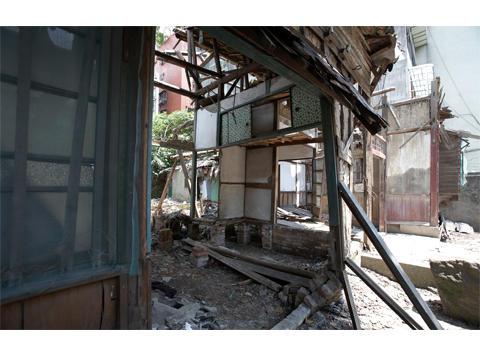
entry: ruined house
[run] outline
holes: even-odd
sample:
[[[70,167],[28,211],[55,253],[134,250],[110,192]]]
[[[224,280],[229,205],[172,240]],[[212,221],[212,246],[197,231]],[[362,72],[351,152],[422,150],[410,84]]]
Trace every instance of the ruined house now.
[[[351,137],[356,126],[361,126],[366,140],[366,159],[371,157],[371,138],[388,125],[368,101],[382,75],[394,66],[396,42],[392,27],[194,27],[176,31],[176,37],[187,42],[188,56],[184,61],[154,49],[154,28],[107,27],[103,28],[1,28],[2,70],[1,74],[2,98],[2,225],[1,328],[20,329],[151,329],[149,272],[150,268],[150,195],[151,109],[153,86],[187,96],[195,101],[194,143],[167,141],[162,145],[192,152],[192,174],[196,174],[197,151],[220,149],[219,215],[217,220],[210,223],[212,243],[223,244],[227,227],[235,225],[240,229],[240,241],[248,241],[251,225],[261,229],[262,247],[296,253],[317,252],[329,255],[331,269],[341,282],[355,329],[360,328],[345,266],[358,270],[349,258],[351,221],[353,213],[429,327],[437,330],[440,326],[369,220],[372,193],[369,173],[371,166],[365,161],[365,213],[353,195]],[[296,232],[277,224],[276,215],[280,147],[323,143],[323,158],[313,159],[312,206],[319,208],[325,184],[328,200],[329,231]],[[196,86],[193,91],[153,80],[154,55],[165,61],[186,68]],[[217,70],[209,70],[196,63],[195,47],[213,52]],[[191,234],[202,221],[195,212],[196,175],[189,178],[191,189]],[[382,297],[413,329],[419,326],[390,299]],[[220,71],[220,57],[237,66],[234,71]],[[215,81],[203,87],[200,74],[213,77]],[[312,137],[304,132],[315,128]],[[369,282],[360,269],[359,277]]]
[[[372,190],[371,163],[373,147],[371,138],[388,126],[386,122],[373,108],[368,101],[382,75],[392,67],[396,60],[396,44],[391,27],[199,27],[175,31],[176,37],[187,42],[190,55],[198,48],[211,52],[215,57],[217,73],[196,64],[196,56],[189,56],[190,65],[159,51],[155,52],[158,58],[187,68],[195,84],[195,90],[178,89],[162,82],[156,82],[155,86],[177,92],[196,100],[194,144],[184,144],[184,150],[194,147],[194,160],[196,151],[220,149],[220,170],[219,211],[217,220],[205,222],[195,216],[195,193],[191,193],[192,239],[197,235],[199,225],[210,227],[211,243],[224,246],[226,233],[234,226],[239,243],[248,243],[253,228],[260,229],[262,247],[295,254],[329,254],[332,265],[348,290],[348,286],[344,271],[350,249],[351,210],[379,247],[381,240],[353,195],[353,172],[352,141],[356,126],[364,132],[366,168],[364,179],[367,214],[371,214]],[[330,231],[312,230],[299,231],[277,223],[276,207],[289,200],[285,193],[294,188],[281,187],[282,162],[280,155],[283,150],[292,161],[293,148],[303,144],[304,154],[298,156],[311,162],[312,181],[295,188],[295,203],[299,204],[300,192],[305,191],[305,205],[310,194],[311,211],[321,216],[323,193],[327,192]],[[236,70],[220,73],[220,57],[238,66]],[[438,327],[412,293],[408,290],[432,328]],[[202,76],[215,77],[219,79],[204,86]],[[182,150],[178,141],[161,145]],[[295,162],[295,173],[302,168],[302,163]],[[241,91],[235,90],[239,82]],[[402,284],[409,288],[408,280]],[[389,259],[388,250],[383,254]],[[193,177],[191,187],[195,188]]]

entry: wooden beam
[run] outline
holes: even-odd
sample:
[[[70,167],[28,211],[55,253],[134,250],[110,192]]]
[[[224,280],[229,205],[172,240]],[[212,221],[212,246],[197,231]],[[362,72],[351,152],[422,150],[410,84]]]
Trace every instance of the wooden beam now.
[[[169,91],[188,97],[195,100],[201,100],[204,98],[203,97],[195,93],[178,87],[161,81],[154,81],[154,86]]]
[[[432,117],[433,121],[432,127],[430,132],[431,140],[431,144],[430,148],[431,152],[430,159],[431,159],[430,168],[430,226],[438,226],[439,218],[439,142],[440,138],[439,133],[439,123],[438,119],[439,115],[438,108],[439,99],[438,90],[438,84],[437,80],[432,80],[431,85],[430,115]]]
[[[244,144],[241,146],[248,146],[250,150],[251,149],[254,149],[268,147],[279,147],[295,145],[303,145],[313,143],[323,143],[324,140],[322,135],[322,137],[303,139],[287,141],[288,142],[280,142],[280,141],[263,145],[259,144],[260,145],[253,145],[249,146],[248,144]]]
[[[370,219],[366,215],[359,203],[346,185],[341,181],[338,185],[338,191],[345,202],[350,209],[362,228],[372,241],[376,249],[415,307],[430,329],[443,329],[440,324],[418,292],[417,290],[383,240],[376,230]]]
[[[190,179],[189,180],[187,168],[185,162],[183,155],[182,150],[178,150],[179,159],[181,164],[183,173],[186,181],[189,194],[192,194]],[[196,217],[200,217],[200,213],[195,204],[194,208],[195,214]],[[192,173],[192,177],[197,175]],[[195,194],[195,189],[193,191]]]
[[[388,88],[374,92],[372,93],[371,97],[373,97],[384,94],[390,92],[397,90],[394,88],[396,87],[391,87],[389,88]]]
[[[373,165],[372,142],[372,136],[368,130],[364,127],[362,133],[363,137],[363,174],[364,196],[364,209],[368,217],[371,219],[372,218],[373,198],[372,200],[373,189],[372,191],[373,183]],[[372,244],[365,232],[364,234],[364,243],[368,250],[372,250]]]
[[[223,75],[220,73],[206,69],[202,67],[177,58],[164,53],[160,51],[156,50],[155,53],[157,57],[165,61],[174,65],[176,65],[183,68],[189,68],[203,74],[213,76],[219,78]]]
[[[279,292],[283,287],[277,283],[274,282],[240,265],[236,261],[223,256],[214,251],[209,248],[208,255],[211,257],[221,262],[239,272],[258,282],[275,291],[275,292]],[[204,245],[206,244],[196,242],[187,238],[182,240],[192,246],[200,245]]]
[[[337,148],[335,144],[335,121],[332,109],[332,105],[325,97],[321,98],[322,128],[323,135],[325,140],[324,143],[325,158],[324,171],[326,171],[327,181],[327,189],[329,213],[330,241],[330,248],[332,269],[336,271],[343,271],[345,267],[343,250],[344,248],[341,225],[340,208],[340,201],[338,191],[335,190],[338,182],[337,163]]]
[[[28,205],[26,193],[27,183],[27,168],[28,146],[29,122],[31,87],[32,59],[32,30],[28,27],[21,27],[19,31],[18,67],[19,71],[16,93],[15,145],[13,182],[12,227],[10,242],[9,287],[18,286],[22,278],[23,255],[24,253],[26,210]]]
[[[194,143],[190,141],[172,140],[163,141],[161,140],[153,140],[152,143],[153,146],[158,146],[175,149],[184,150],[190,151],[194,149]]]
[[[240,78],[244,75],[254,71],[261,67],[261,65],[257,63],[253,63],[235,71],[230,74],[225,76],[218,80],[209,84],[196,92],[197,95],[203,95],[209,91],[211,91],[217,88],[219,84],[224,84],[238,78]]]
[[[398,148],[401,149],[403,147],[415,137],[426,125],[430,124],[430,122],[434,121],[434,118],[427,120],[427,122],[426,122],[419,127],[413,135],[403,144]]]
[[[415,330],[423,330],[423,328],[400,306],[378,285],[363,271],[361,267],[356,264],[355,262],[348,258],[345,261],[347,266],[378,296],[410,327]]]
[[[74,261],[75,237],[77,221],[77,213],[82,159],[86,125],[89,95],[91,80],[93,69],[93,63],[95,46],[96,32],[95,28],[87,28],[87,32],[81,70],[80,80],[73,132],[74,133],[71,150],[71,157],[69,170],[68,185],[64,223],[63,239],[62,241],[63,249],[61,257],[61,272],[68,272],[73,269]]]
[[[187,72],[187,77],[189,73],[191,77],[192,77],[196,84],[198,88],[202,88],[202,84],[197,75],[191,68],[187,67],[185,69]],[[183,56],[179,50],[177,50],[177,56],[180,60],[185,61],[184,57]]]
[[[214,53],[213,52],[204,60],[203,61],[199,66],[203,68],[211,61],[214,56]],[[218,77],[216,76],[215,76],[213,77]]]
[[[380,80],[382,75],[384,74],[389,63],[389,61],[386,57],[382,62],[381,66],[379,67],[375,76],[370,85],[370,92],[372,93]]]
[[[163,202],[168,192],[168,188],[172,178],[175,171],[175,168],[177,164],[178,160],[178,158],[175,159],[168,177],[163,191],[158,205],[156,210],[157,212],[160,210],[161,210]]]

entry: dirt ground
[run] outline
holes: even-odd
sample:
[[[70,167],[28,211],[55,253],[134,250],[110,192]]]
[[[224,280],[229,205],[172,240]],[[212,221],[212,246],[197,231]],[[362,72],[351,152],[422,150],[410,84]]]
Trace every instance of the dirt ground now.
[[[192,303],[216,308],[215,319],[217,328],[221,330],[269,330],[294,310],[282,303],[275,292],[255,282],[242,285],[248,278],[225,265],[212,259],[207,266],[196,268],[189,262],[190,252],[184,249],[185,244],[179,240],[174,240],[172,250],[167,252],[155,249],[155,235],[152,244],[152,281],[162,282],[177,291],[173,298],[166,297],[164,292],[152,289],[152,299],[171,307]],[[349,278],[362,328],[370,330],[393,329],[410,329],[405,323],[353,273],[349,272]],[[227,240],[226,247],[257,258],[274,261],[308,270],[315,271],[322,267],[326,260],[319,258],[304,258],[263,249],[259,244],[252,243],[241,247],[235,241]],[[299,329],[307,330],[336,330],[353,329],[346,301],[342,301],[326,306],[306,321]],[[423,326],[424,324],[398,283],[364,268],[362,269],[406,310]],[[420,294],[446,329],[477,329],[476,327],[447,317],[443,314],[440,299],[434,288],[426,289],[417,288]],[[476,251],[480,240],[479,234],[456,234],[451,237],[451,241]],[[157,329],[169,329],[162,325]]]

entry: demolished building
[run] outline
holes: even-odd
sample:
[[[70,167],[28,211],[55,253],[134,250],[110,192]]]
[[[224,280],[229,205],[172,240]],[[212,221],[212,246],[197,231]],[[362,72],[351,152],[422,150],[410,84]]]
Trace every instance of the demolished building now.
[[[196,151],[220,149],[220,178],[218,219],[207,223],[198,218],[192,220],[192,228],[201,225],[210,227],[210,241],[217,245],[225,245],[225,237],[229,227],[236,227],[238,242],[248,243],[252,227],[260,230],[262,247],[295,254],[329,254],[332,268],[341,280],[348,295],[348,281],[344,272],[349,251],[351,224],[350,208],[376,246],[382,247],[381,239],[352,194],[352,139],[355,127],[360,125],[367,137],[380,133],[388,124],[367,102],[380,78],[395,62],[395,39],[392,28],[376,27],[199,27],[175,31],[177,37],[187,42],[193,55],[195,47],[212,52],[218,70],[221,56],[236,65],[238,69],[224,74],[217,72],[215,81],[203,86],[201,74],[216,76],[195,63],[196,56],[189,57],[190,65],[157,51],[157,58],[188,68],[195,83],[195,90],[176,89],[164,83],[156,82],[156,86],[190,97],[196,102],[195,119],[194,160]],[[277,207],[285,196],[281,196],[279,159],[284,148],[289,160],[310,158],[312,176],[310,201],[312,212],[321,215],[323,192],[327,190],[330,231],[293,230],[277,222]],[[414,303],[419,307],[430,327],[441,328],[411,291],[408,278],[396,266],[393,257],[386,248],[383,254]],[[372,197],[371,184],[366,181],[366,198]],[[191,195],[191,215],[194,219],[195,194]],[[165,146],[182,150],[177,143],[168,144],[164,142]],[[189,235],[194,239],[199,230],[192,230]],[[354,305],[349,303],[353,319],[355,315]],[[317,146],[304,145],[322,143],[323,151]],[[371,139],[367,154],[371,157]],[[237,92],[236,85],[240,82],[241,91]],[[298,151],[298,158],[291,158]],[[370,72],[375,74],[371,82]]]
[[[338,277],[344,290],[354,328],[360,328],[346,270],[347,265],[369,285],[369,278],[348,258],[352,212],[429,327],[436,330],[441,327],[377,232],[367,215],[372,192],[367,169],[365,179],[366,215],[353,194],[351,140],[355,127],[361,125],[367,140],[366,153],[371,158],[370,138],[388,125],[368,101],[381,77],[395,62],[396,42],[392,27],[193,27],[176,31],[176,36],[187,42],[188,62],[154,50],[154,28],[2,28],[2,300],[1,314],[2,328],[21,329],[151,329],[150,298],[150,204],[151,104],[154,86],[190,97],[195,101],[194,142],[165,141],[160,145],[192,152],[191,203],[191,235],[203,221],[195,212],[197,151],[220,149],[219,219],[209,223],[211,240],[216,245],[224,244],[226,228],[233,225],[240,229],[240,241],[248,242],[251,227],[260,228],[262,247],[295,253],[316,252],[329,255],[331,271]],[[327,189],[329,231],[294,231],[276,223],[280,148],[323,142],[323,159],[312,156],[312,210],[321,212],[321,201],[325,184]],[[153,60],[155,55],[165,61],[186,68],[196,87],[194,91],[179,88],[153,79]],[[196,63],[196,47],[212,52],[216,70],[209,70]],[[420,326],[390,299],[381,297],[412,329]],[[234,64],[237,70],[220,71],[220,56]],[[201,74],[217,79],[203,87]]]

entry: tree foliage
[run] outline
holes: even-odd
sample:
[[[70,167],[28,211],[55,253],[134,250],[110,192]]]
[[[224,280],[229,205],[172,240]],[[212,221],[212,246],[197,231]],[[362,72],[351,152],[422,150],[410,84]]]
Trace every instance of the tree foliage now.
[[[172,35],[174,27],[175,28],[183,28],[180,26],[157,26],[156,29],[156,39],[155,37],[156,44],[156,48],[158,48]]]
[[[152,129],[152,140],[161,140],[165,141],[172,138],[172,130],[184,123],[193,119],[194,113],[186,110],[181,111],[176,111],[168,115],[166,112],[155,115],[153,120]],[[176,155],[177,150],[154,146],[152,149],[152,174],[157,175],[162,170],[172,166],[174,161],[169,156]],[[193,126],[192,126],[182,130],[178,133],[178,139],[192,141],[193,135]]]

